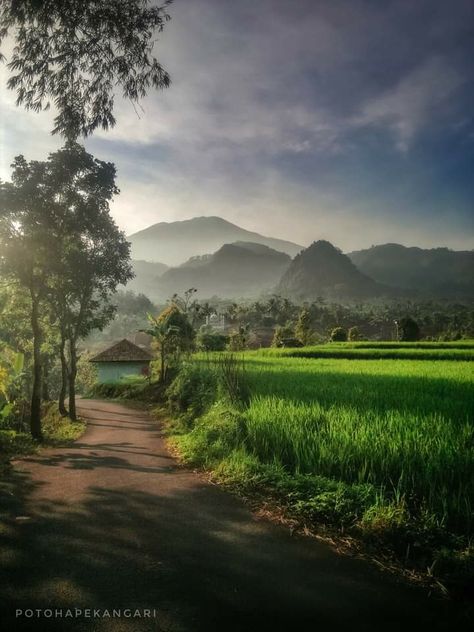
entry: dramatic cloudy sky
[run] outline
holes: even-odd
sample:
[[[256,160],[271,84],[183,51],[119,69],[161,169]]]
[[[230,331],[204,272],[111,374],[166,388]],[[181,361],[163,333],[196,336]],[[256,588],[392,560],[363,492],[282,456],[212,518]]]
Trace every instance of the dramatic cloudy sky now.
[[[474,247],[474,0],[176,0],[171,9],[172,18],[155,51],[174,79],[170,90],[149,96],[138,116],[130,104],[117,102],[117,128],[86,141],[87,148],[99,157],[116,162],[122,192],[112,209],[120,226],[129,233],[156,222],[190,218],[197,215],[219,215],[252,230],[306,244],[324,237],[346,250],[389,241],[422,246],[446,245],[455,249]],[[51,114],[31,114],[14,107],[14,96],[6,91],[4,68],[0,101],[0,177],[7,177],[12,156],[20,152],[35,159],[58,147],[61,139],[49,136]]]

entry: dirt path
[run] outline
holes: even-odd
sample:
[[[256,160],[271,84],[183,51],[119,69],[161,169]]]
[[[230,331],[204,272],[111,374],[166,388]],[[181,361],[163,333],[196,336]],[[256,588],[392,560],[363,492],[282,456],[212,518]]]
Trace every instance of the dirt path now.
[[[193,473],[177,466],[167,450],[157,424],[142,412],[113,403],[87,400],[80,401],[80,413],[89,420],[87,431],[73,446],[50,450],[18,462],[0,507],[2,515],[1,548],[2,567],[0,592],[2,629],[152,630],[206,632],[274,630],[296,631],[361,630],[447,629],[447,622],[453,615],[450,605],[428,598],[420,591],[403,586],[362,562],[338,556],[329,547],[312,539],[291,536],[286,528],[256,520],[237,498],[203,481]],[[16,608],[147,609],[156,610],[155,618],[113,619],[15,619]],[[451,620],[451,629],[460,629],[463,622]]]

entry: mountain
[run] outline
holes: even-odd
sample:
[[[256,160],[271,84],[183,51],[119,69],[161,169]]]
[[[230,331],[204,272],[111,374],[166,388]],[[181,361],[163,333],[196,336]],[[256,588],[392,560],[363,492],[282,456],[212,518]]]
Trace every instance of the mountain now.
[[[224,298],[257,297],[263,291],[274,288],[283,274],[290,264],[291,260],[288,255],[258,243],[238,242],[231,244],[225,244],[213,254],[199,257],[193,257],[179,267],[171,268],[166,271],[159,280],[162,296],[169,296],[176,292],[181,294],[187,289],[193,287],[198,288],[199,298],[210,298],[215,295]]]
[[[165,264],[154,262],[150,262],[139,260],[133,260],[132,262],[133,270],[135,274],[135,278],[128,282],[126,286],[126,290],[130,290],[136,293],[142,293],[152,299],[157,297],[159,294],[159,279],[161,276],[168,268]]]
[[[426,296],[453,298],[474,298],[474,251],[453,251],[446,248],[423,249],[416,247],[408,247],[397,244],[389,244],[374,246],[368,249],[349,253],[352,262],[364,273],[380,283],[407,289],[413,289]]]
[[[192,256],[215,252],[225,244],[231,244],[239,241],[265,245],[273,249],[287,254],[293,257],[303,248],[291,242],[263,236],[257,233],[246,230],[219,217],[197,217],[189,220],[169,223],[163,222],[155,224],[128,237],[132,245],[132,258],[137,260],[160,261],[175,266],[187,260]]]
[[[317,241],[297,255],[281,279],[278,290],[282,295],[301,300],[314,299],[320,296],[333,299],[359,299],[375,297],[384,293],[384,288],[358,270],[354,264],[349,258],[327,241]]]

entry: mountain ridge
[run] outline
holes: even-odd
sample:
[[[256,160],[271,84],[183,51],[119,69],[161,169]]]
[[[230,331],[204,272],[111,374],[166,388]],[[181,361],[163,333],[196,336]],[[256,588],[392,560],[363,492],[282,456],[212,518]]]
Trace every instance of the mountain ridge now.
[[[349,257],[360,270],[378,282],[389,286],[403,288],[407,290],[415,290],[427,296],[450,298],[474,298],[474,251],[457,251],[442,247],[426,249],[415,246],[406,246],[394,243],[388,243],[349,253]]]
[[[302,300],[314,299],[320,296],[333,299],[353,299],[372,298],[383,294],[386,290],[371,278],[360,271],[346,254],[325,239],[313,242],[310,246],[295,257],[282,277],[278,286],[278,291],[289,297]]]
[[[219,296],[225,298],[252,297],[257,296],[263,291],[273,289],[278,283],[283,273],[291,263],[291,258],[287,255],[261,244],[241,243],[225,244],[214,253],[198,259],[194,257],[179,266],[170,268],[164,272],[158,281],[161,294],[166,296],[176,292],[181,292],[190,287],[194,287],[198,290],[200,298],[210,298],[214,296]]]
[[[234,243],[239,241],[257,243],[264,245],[293,257],[304,248],[290,241],[270,237],[245,229],[217,216],[201,216],[195,218],[173,222],[159,222],[128,236],[132,248],[132,258],[136,260],[158,261],[170,266],[176,266],[186,261],[193,256],[214,253],[225,244]]]

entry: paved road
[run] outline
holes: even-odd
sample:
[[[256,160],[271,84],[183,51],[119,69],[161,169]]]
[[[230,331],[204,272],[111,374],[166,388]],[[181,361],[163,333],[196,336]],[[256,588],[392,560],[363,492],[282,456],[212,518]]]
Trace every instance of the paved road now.
[[[2,568],[0,597],[2,629],[65,630],[160,630],[172,632],[191,632],[279,630],[292,631],[359,630],[448,629],[461,629],[465,622],[455,621],[452,606],[427,597],[420,591],[402,585],[363,562],[339,556],[325,545],[309,538],[293,536],[283,527],[256,519],[238,499],[178,466],[167,451],[158,425],[145,414],[114,403],[82,400],[79,411],[88,421],[87,431],[79,441],[68,447],[48,450],[17,463],[2,504],[1,556]],[[156,610],[154,618],[66,619],[67,608],[121,608]],[[15,619],[15,609],[63,608],[63,619]]]

